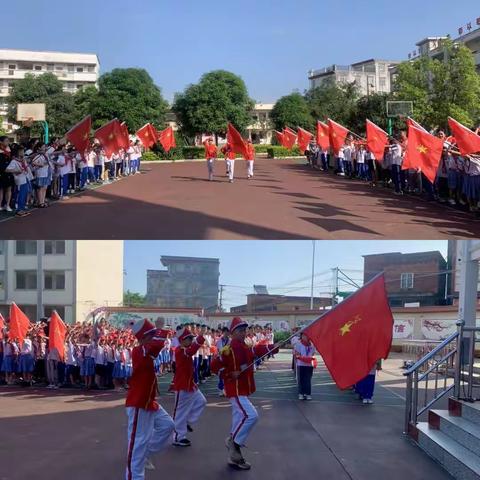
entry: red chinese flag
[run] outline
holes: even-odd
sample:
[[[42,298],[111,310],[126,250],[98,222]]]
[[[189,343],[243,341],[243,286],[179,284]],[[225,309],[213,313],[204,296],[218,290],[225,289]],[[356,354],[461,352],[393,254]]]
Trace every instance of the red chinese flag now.
[[[305,331],[321,355],[331,375],[339,388],[344,389],[353,385],[365,377],[379,359],[387,358],[391,347],[393,330],[393,317],[390,309],[386,292],[384,276],[380,274],[356,292],[307,327]]]
[[[329,126],[323,122],[317,121],[317,144],[324,150],[328,150],[330,147],[330,141]]]
[[[283,132],[284,138],[284,147],[289,149],[292,150],[297,141],[297,134],[287,127],[286,127]]]
[[[467,155],[476,153],[480,153],[480,136],[452,118],[450,116],[448,119],[449,126],[452,133],[455,138],[458,147],[462,155]]]
[[[89,115],[67,132],[66,135],[67,140],[72,144],[73,144],[77,151],[83,155],[90,145],[91,118],[91,116]]]
[[[22,311],[14,302],[10,307],[10,317],[9,330],[10,338],[14,339],[15,338],[19,339],[19,343],[21,346],[30,326],[30,321],[26,315]]]
[[[150,131],[152,135],[154,140],[154,145],[159,140],[159,136],[161,132],[157,131],[155,127],[151,124],[149,124],[150,126]]]
[[[346,138],[349,132],[350,131],[346,128],[330,119],[328,119],[329,132],[330,136],[330,144],[336,157],[338,156],[339,150],[345,143]]]
[[[4,331],[3,333],[5,326],[5,322],[4,318],[1,313],[0,316],[0,339],[1,341],[4,337]]]
[[[153,127],[148,123],[145,125],[136,132],[136,136],[140,139],[145,148],[151,148],[156,142],[156,133],[154,133]]]
[[[381,161],[384,156],[385,147],[389,144],[389,137],[387,133],[382,129],[372,122],[367,119],[366,126],[367,140],[367,144],[368,148],[374,155],[377,160]]]
[[[407,126],[408,127],[413,126],[411,127],[415,127],[425,132],[427,132],[427,130],[414,120],[412,118],[408,117],[406,122]]]
[[[240,134],[230,122],[227,130],[227,143],[231,146],[234,153],[241,154],[245,159],[249,158],[249,154],[248,149],[246,143],[243,138]]]
[[[102,146],[104,150],[107,157],[111,157],[111,155],[118,152],[122,147],[123,139],[123,134],[122,129],[120,123],[116,118],[96,130],[94,135],[96,139],[98,139]]]
[[[313,134],[299,127],[298,126],[297,140],[299,148],[302,153],[306,151],[310,142],[313,137]]]
[[[128,128],[125,122],[122,122],[121,127],[122,134],[121,139],[121,144],[123,149],[128,149],[130,144],[130,138],[128,130]]]
[[[440,162],[443,150],[444,142],[443,140],[413,126],[409,126],[408,135],[408,143],[402,169],[413,168],[420,168],[423,174],[433,183],[436,177],[438,166]]]
[[[276,131],[275,132],[277,139],[281,146],[285,147],[285,142],[284,133]]]
[[[64,362],[65,344],[65,338],[67,329],[64,323],[56,311],[53,311],[51,315],[49,330],[49,345],[50,349],[56,348],[59,354],[60,359]]]
[[[170,126],[164,130],[159,133],[158,138],[163,147],[166,152],[169,152],[172,148],[176,147],[176,143],[173,128]]]

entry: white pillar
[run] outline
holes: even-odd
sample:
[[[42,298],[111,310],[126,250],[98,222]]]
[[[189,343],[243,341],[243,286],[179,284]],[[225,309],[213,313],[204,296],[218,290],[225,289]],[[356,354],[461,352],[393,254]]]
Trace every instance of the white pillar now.
[[[462,240],[460,250],[461,254],[458,259],[456,268],[460,268],[459,295],[459,320],[464,322],[465,326],[476,327],[477,292],[477,288],[479,275],[479,269],[478,260],[472,258],[472,249],[473,243],[469,240]]]

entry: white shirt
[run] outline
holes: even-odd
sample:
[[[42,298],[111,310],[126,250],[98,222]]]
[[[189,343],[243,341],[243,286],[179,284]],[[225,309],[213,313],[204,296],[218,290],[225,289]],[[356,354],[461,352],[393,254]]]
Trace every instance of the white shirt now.
[[[315,349],[311,344],[310,346],[306,346],[300,341],[299,341],[295,344],[294,348],[295,352],[299,354],[301,356],[308,357],[312,357],[315,353]],[[297,362],[297,366],[312,366],[311,362],[307,363],[302,361],[298,359]]]
[[[99,345],[96,348],[94,353],[95,363],[100,365],[104,365],[105,363],[105,352],[103,347]]]
[[[65,361],[66,365],[76,365],[75,350],[73,345],[71,341],[68,341],[66,348],[65,357]]]
[[[403,161],[402,149],[401,145],[397,144],[394,144],[391,148],[391,164],[394,165],[402,165]]]
[[[95,163],[97,160],[97,154],[93,151],[92,151],[88,153],[87,158],[87,166],[90,167],[94,167]]]
[[[364,150],[358,150],[357,153],[357,163],[361,164],[365,163],[366,153],[366,151]]]
[[[351,146],[346,146],[344,149],[344,157],[345,161],[351,162],[352,161],[353,151],[353,147]]]
[[[28,173],[28,166],[27,168],[17,159],[13,158],[10,162],[6,169],[7,172],[13,173],[15,183],[16,186],[21,186],[27,183]],[[19,173],[14,173],[15,172],[21,172]]]
[[[178,339],[176,336],[172,338],[171,343],[171,347],[173,350],[173,352],[172,361],[175,362],[175,349],[179,347],[180,344]]]
[[[23,342],[21,350],[21,354],[30,354],[30,356],[33,352],[33,347],[31,339],[25,338]]]
[[[49,163],[47,157],[43,154],[38,154],[33,158],[32,163],[35,168],[35,174],[36,178],[41,178],[48,177],[49,167]]]

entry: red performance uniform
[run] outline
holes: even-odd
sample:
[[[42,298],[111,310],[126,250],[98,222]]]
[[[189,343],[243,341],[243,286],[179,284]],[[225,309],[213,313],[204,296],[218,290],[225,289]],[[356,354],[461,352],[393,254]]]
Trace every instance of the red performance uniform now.
[[[224,381],[226,397],[230,398],[238,396],[248,396],[254,393],[256,389],[255,385],[253,364],[256,357],[260,357],[268,353],[269,349],[268,345],[258,345],[250,348],[244,341],[234,339],[218,353],[221,355],[212,361],[212,371],[219,374]],[[238,379],[234,379],[231,374],[236,371],[242,372]]]
[[[207,142],[204,142],[205,151],[205,155],[207,160],[211,159],[215,159],[217,156],[217,148],[214,144],[210,144],[206,141]]]
[[[164,346],[165,338],[160,337],[160,331],[151,341],[146,344],[135,347],[132,352],[132,359],[133,371],[132,376],[129,381],[129,388],[126,401],[126,407],[134,407],[152,411],[158,410],[159,406],[155,399],[157,392],[157,380],[154,367],[154,360],[158,355]]]
[[[178,346],[175,350],[175,359],[176,365],[174,378],[172,383],[171,390],[176,391],[182,390],[191,392],[197,390],[198,387],[194,380],[194,367],[193,356],[204,343],[205,341],[204,337],[198,336],[189,347]]]
[[[246,156],[245,160],[255,160],[255,149],[253,145],[254,144],[247,144],[247,158]]]
[[[221,151],[224,155],[226,159],[230,160],[234,160],[236,157],[236,155],[231,146],[227,144],[221,150]]]

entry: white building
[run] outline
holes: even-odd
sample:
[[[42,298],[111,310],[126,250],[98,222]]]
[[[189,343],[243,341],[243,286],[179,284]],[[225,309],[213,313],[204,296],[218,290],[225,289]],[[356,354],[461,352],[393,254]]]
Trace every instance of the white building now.
[[[362,96],[367,96],[374,93],[390,93],[392,89],[391,79],[389,70],[401,62],[385,60],[370,59],[364,61],[345,66],[339,65],[334,65],[317,70],[312,70],[308,72],[308,76],[311,90],[328,82],[332,82],[340,84],[346,84],[355,82]]]
[[[265,144],[270,145],[272,142],[272,138],[274,129],[271,120],[271,112],[274,108],[274,104],[267,104],[259,103],[261,104],[256,104],[252,113],[252,124],[247,127],[247,131],[250,138],[254,144]]]
[[[123,241],[80,241],[46,240],[42,241],[28,240],[0,240],[0,313],[8,317],[10,302],[16,302],[32,321],[37,320],[43,316],[49,316],[54,308],[67,323],[82,321],[95,309],[100,305],[120,306],[123,301]]]
[[[0,117],[2,117],[3,128],[10,132],[15,128],[13,124],[6,121],[7,107],[5,100],[8,95],[15,80],[22,79],[28,74],[38,75],[49,72],[57,76],[63,82],[65,91],[72,93],[87,85],[97,85],[100,69],[99,60],[97,54],[79,53],[71,53],[6,49],[0,49]]]

